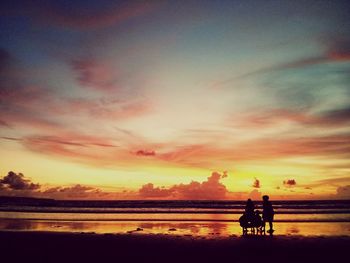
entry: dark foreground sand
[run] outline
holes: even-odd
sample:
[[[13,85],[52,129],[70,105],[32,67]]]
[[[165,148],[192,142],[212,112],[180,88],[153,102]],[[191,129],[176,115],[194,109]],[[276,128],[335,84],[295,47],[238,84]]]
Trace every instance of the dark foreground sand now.
[[[7,262],[139,262],[262,262],[332,262],[347,261],[350,255],[350,237],[305,237],[297,236],[293,237],[281,236],[236,237],[213,239],[194,238],[185,236],[147,235],[132,234],[128,235],[96,234],[45,232],[10,232],[2,231],[0,235],[0,262]]]

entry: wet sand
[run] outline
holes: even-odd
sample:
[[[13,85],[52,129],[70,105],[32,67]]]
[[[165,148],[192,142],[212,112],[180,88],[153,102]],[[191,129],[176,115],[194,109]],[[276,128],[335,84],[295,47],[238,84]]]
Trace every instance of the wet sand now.
[[[331,262],[345,259],[349,256],[350,237],[343,236],[333,237],[278,236],[250,236],[244,237],[236,236],[207,239],[203,237],[144,234],[140,235],[136,233],[128,234],[106,234],[51,232],[11,231],[0,231],[1,258],[3,262]]]

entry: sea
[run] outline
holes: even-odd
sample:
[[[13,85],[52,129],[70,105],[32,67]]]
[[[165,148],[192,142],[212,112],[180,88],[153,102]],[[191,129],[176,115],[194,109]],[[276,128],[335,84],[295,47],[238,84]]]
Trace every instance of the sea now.
[[[245,201],[222,201],[210,200],[200,201],[196,200],[174,201],[140,200],[135,201],[71,200],[63,200],[24,198],[16,198],[0,197],[0,231],[50,231],[111,234],[152,234],[175,235],[206,237],[222,237],[243,235],[238,221],[245,208]],[[274,229],[274,235],[317,236],[350,236],[350,200],[323,200],[301,201],[278,201],[272,201],[275,212]],[[262,202],[255,202],[256,209],[262,211]]]

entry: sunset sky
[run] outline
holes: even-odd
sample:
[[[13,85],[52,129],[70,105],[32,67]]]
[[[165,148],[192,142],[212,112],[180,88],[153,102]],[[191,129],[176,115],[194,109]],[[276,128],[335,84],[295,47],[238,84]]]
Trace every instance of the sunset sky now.
[[[31,196],[61,198],[138,199],[231,199],[260,198],[261,194],[269,194],[273,199],[338,198],[350,198],[350,1],[91,1],[12,1],[2,1],[0,11],[0,187],[0,195]]]

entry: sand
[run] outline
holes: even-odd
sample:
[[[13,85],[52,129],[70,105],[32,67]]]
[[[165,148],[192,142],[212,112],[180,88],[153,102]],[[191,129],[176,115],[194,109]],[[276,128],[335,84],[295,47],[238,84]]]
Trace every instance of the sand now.
[[[105,234],[83,233],[43,232],[15,231],[0,231],[1,262],[181,262],[304,262],[331,262],[346,261],[350,251],[350,237],[322,237],[282,236],[252,236],[244,237],[236,236],[225,238],[208,239],[201,237],[165,235],[135,234]]]

